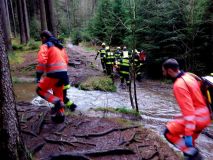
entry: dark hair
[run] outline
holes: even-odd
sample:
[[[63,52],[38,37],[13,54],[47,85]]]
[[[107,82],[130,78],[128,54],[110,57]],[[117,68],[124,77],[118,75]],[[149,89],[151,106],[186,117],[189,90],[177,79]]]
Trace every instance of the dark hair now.
[[[51,32],[47,30],[45,30],[40,33],[40,37],[44,37],[48,39],[49,38],[53,36]]]
[[[162,66],[166,69],[170,68],[171,69],[175,70],[179,69],[179,63],[177,62],[178,61],[172,58],[171,58],[169,59],[168,59],[164,62]]]

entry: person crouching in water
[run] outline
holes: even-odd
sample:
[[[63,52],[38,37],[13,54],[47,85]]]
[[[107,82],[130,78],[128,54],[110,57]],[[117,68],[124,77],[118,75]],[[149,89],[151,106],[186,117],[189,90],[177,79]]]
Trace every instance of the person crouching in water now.
[[[211,123],[209,109],[208,111],[207,105],[201,91],[200,86],[197,80],[193,76],[188,73],[179,70],[179,66],[178,62],[174,59],[168,59],[163,63],[162,68],[163,75],[174,80],[173,91],[177,102],[180,108],[182,114],[181,118],[171,121],[167,123],[165,132],[164,133],[165,138],[183,152],[185,160],[201,160],[202,156],[200,155],[199,151],[195,146],[195,141],[204,128],[205,128]]]
[[[51,117],[53,121],[57,123],[61,123],[63,122],[65,118],[64,111],[63,92],[64,83],[62,82],[67,79],[67,67],[68,57],[66,51],[59,41],[54,37],[53,36],[49,31],[45,30],[40,35],[42,43],[39,50],[37,59],[38,63],[36,67],[36,80],[38,84],[36,91],[39,96],[40,96],[49,102],[53,103],[54,105],[55,106],[51,108]],[[41,77],[43,73],[47,73],[45,77],[41,79]],[[53,93],[49,92],[51,89]]]

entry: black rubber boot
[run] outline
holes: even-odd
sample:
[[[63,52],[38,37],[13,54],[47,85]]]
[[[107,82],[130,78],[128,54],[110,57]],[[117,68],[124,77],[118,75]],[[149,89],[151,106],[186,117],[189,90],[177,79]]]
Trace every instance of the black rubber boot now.
[[[203,158],[198,149],[195,150],[197,150],[195,154],[191,155],[185,154],[184,152],[184,160],[203,160]]]
[[[74,112],[77,107],[77,105],[73,103],[68,107],[72,113],[73,112]]]
[[[65,119],[65,117],[64,113],[59,112],[51,116],[52,121],[56,123],[63,123]]]

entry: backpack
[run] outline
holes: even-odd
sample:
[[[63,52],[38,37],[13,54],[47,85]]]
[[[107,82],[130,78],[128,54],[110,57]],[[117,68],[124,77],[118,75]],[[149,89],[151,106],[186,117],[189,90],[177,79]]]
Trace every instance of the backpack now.
[[[142,50],[139,54],[139,60],[143,62],[146,61],[146,55],[144,51]]]
[[[202,93],[206,101],[208,109],[209,109],[211,117],[211,120],[213,120],[213,76],[208,76],[200,77],[192,73],[188,73],[192,76],[199,82]]]

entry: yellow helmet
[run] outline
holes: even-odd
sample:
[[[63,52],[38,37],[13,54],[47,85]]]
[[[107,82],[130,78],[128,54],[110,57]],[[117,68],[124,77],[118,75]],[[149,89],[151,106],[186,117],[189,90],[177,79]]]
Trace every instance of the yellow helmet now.
[[[135,49],[135,53],[141,53],[136,49]]]
[[[110,49],[109,46],[105,46],[107,47],[104,49],[109,50]]]

